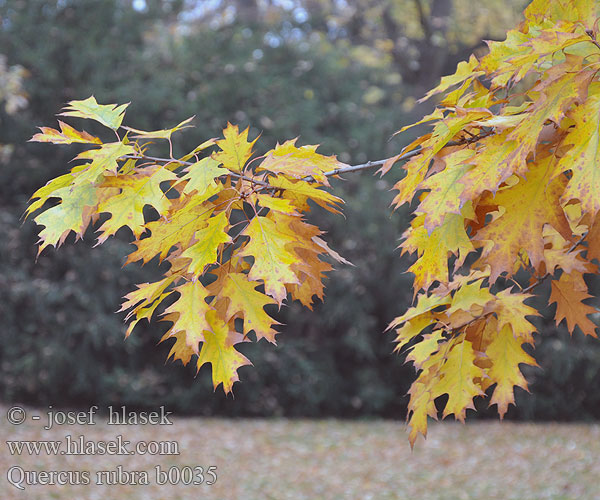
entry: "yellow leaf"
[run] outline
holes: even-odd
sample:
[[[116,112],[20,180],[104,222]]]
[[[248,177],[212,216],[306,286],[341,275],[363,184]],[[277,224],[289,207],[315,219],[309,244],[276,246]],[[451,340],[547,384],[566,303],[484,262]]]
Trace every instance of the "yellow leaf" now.
[[[464,334],[449,341],[451,347],[445,362],[439,370],[439,377],[434,386],[433,394],[434,398],[447,393],[449,397],[443,412],[443,418],[450,414],[454,414],[456,419],[464,422],[465,415],[468,408],[474,409],[473,402],[473,397],[484,394],[480,387],[475,383],[474,379],[485,377],[484,371],[475,364],[476,357],[471,343],[464,339]]]
[[[433,314],[428,312],[414,318],[405,322],[403,326],[396,329],[396,337],[394,341],[397,344],[394,349],[394,352],[399,352],[402,348],[404,346],[412,340],[426,328],[436,322]]]
[[[256,140],[250,142],[247,140],[248,136],[248,128],[240,133],[237,125],[231,125],[229,122],[227,128],[223,130],[224,139],[217,140],[216,143],[222,150],[213,154],[213,158],[231,171],[241,173],[247,161],[252,155],[252,148]]]
[[[74,183],[91,182],[96,182],[100,174],[110,173],[116,175],[119,168],[118,160],[126,155],[131,155],[135,154],[135,150],[131,145],[127,145],[121,142],[103,144],[99,149],[83,151],[75,159],[91,159],[91,163],[85,165],[86,169],[78,173]]]
[[[199,343],[204,341],[204,331],[210,329],[211,325],[207,316],[208,312],[212,310],[205,300],[208,295],[208,291],[204,287],[199,281],[189,281],[174,288],[173,291],[177,292],[181,295],[177,300],[165,310],[163,320],[174,322],[169,332],[169,336],[173,336],[180,332],[185,332],[185,344],[196,354],[198,355]]]
[[[98,244],[103,243],[109,236],[113,235],[123,226],[128,226],[137,238],[145,231],[143,210],[146,205],[152,206],[161,214],[165,213],[170,206],[170,202],[160,188],[160,183],[177,179],[175,174],[159,166],[153,166],[142,169],[138,169],[129,175],[105,176],[100,188],[117,188],[121,192],[109,197],[99,204],[97,213],[111,213],[111,218],[105,221],[99,230],[101,234],[98,238]]]
[[[196,275],[201,275],[207,265],[217,262],[217,252],[220,245],[232,241],[230,236],[226,233],[229,223],[226,212],[220,212],[219,214],[209,219],[206,226],[195,233],[194,238],[197,242],[185,250],[180,256],[191,259],[188,271]]]
[[[250,237],[248,244],[239,252],[237,256],[254,256],[254,262],[248,276],[250,280],[264,282],[266,293],[276,299],[277,303],[281,305],[287,294],[285,284],[300,283],[292,268],[293,264],[297,261],[297,257],[288,249],[287,245],[295,243],[296,239],[286,234],[285,226],[279,227],[275,219],[259,216],[255,216],[241,234]]]
[[[543,226],[548,223],[567,239],[571,239],[571,232],[569,224],[560,205],[559,200],[564,189],[565,181],[561,177],[550,181],[552,170],[552,156],[531,163],[526,179],[520,178],[517,184],[499,190],[493,198],[493,202],[503,208],[494,219],[476,233],[474,239],[479,241],[488,240],[488,244],[484,249],[480,263],[488,264],[491,268],[490,279],[492,284],[503,271],[512,274],[515,266],[515,257],[522,249],[526,251],[533,266],[537,267],[544,257]]]
[[[308,145],[300,147],[295,146],[296,138],[277,146],[266,154],[264,159],[256,169],[258,171],[268,171],[277,174],[282,174],[301,179],[301,178],[311,176],[323,184],[328,185],[327,177],[322,174],[347,166],[340,162],[333,156],[326,156],[316,153],[317,146],[313,145]]]
[[[497,404],[498,412],[501,419],[506,412],[509,404],[514,404],[514,385],[527,390],[527,383],[519,369],[521,363],[534,366],[538,366],[534,359],[522,349],[523,340],[516,337],[508,325],[504,325],[487,348],[486,353],[493,365],[486,371],[492,382],[497,384],[493,392],[490,405]]]
[[[464,325],[483,313],[485,307],[491,302],[496,300],[487,287],[481,288],[482,280],[478,280],[472,283],[464,285],[458,288],[453,297],[450,306],[445,312],[450,321],[452,327],[456,328]]]
[[[296,206],[299,211],[304,212],[309,211],[310,207],[306,200],[310,199],[318,205],[331,212],[340,213],[338,207],[344,200],[328,192],[318,188],[319,184],[298,180],[294,181],[282,176],[278,176],[269,179],[269,185],[283,190],[283,198],[288,199]]]
[[[190,194],[196,191],[196,196],[208,199],[217,192],[217,184],[215,180],[229,171],[221,167],[217,161],[210,157],[207,157],[189,166],[184,170],[185,174],[180,179],[187,182],[182,192]]]
[[[169,129],[154,131],[149,132],[135,129],[130,127],[123,127],[127,130],[137,135],[131,137],[138,139],[170,139],[172,134],[177,131],[186,128],[193,127],[193,125],[188,124],[195,118],[193,116],[181,122],[173,128]]]
[[[126,337],[129,336],[138,322],[145,318],[149,321],[157,307],[171,292],[164,293],[164,291],[178,276],[168,276],[156,282],[136,285],[138,289],[126,295],[119,311],[131,310],[126,314],[125,322],[131,317],[135,315],[135,319],[130,323],[126,332]]]
[[[145,264],[158,254],[161,261],[167,256],[172,247],[177,246],[182,250],[188,247],[195,233],[206,226],[214,208],[197,201],[193,197],[185,196],[174,200],[167,214],[159,220],[150,222],[144,226],[150,231],[150,236],[142,239],[138,239],[134,243],[138,248],[128,256],[127,263],[142,260]]]
[[[414,365],[419,370],[434,352],[438,351],[439,342],[444,340],[443,334],[444,330],[436,330],[429,334],[425,334],[422,340],[413,346],[407,356],[407,361],[412,361]]]
[[[234,344],[238,342],[240,335],[234,332],[230,332],[227,323],[218,317],[216,311],[210,310],[206,315],[209,326],[204,333],[204,342],[197,361],[197,368],[200,369],[203,364],[208,363],[212,364],[212,376],[214,388],[222,383],[224,392],[229,394],[234,383],[239,380],[237,369],[242,366],[251,364],[247,358],[240,353],[234,348]]]
[[[498,318],[498,331],[506,326],[510,327],[515,338],[520,339],[524,342],[533,344],[533,334],[536,330],[535,326],[524,317],[529,316],[540,316],[539,312],[535,309],[525,304],[524,301],[534,296],[523,293],[511,293],[510,290],[502,290],[496,294],[496,299],[492,307]]]
[[[430,91],[422,98],[417,102],[422,102],[428,99],[432,96],[439,93],[444,92],[449,88],[468,79],[474,78],[483,74],[483,71],[475,71],[479,63],[477,59],[474,55],[471,55],[469,61],[462,61],[458,63],[455,73],[451,75],[442,77],[439,85]]]
[[[459,257],[455,263],[455,268],[460,267],[469,252],[475,250],[464,228],[464,219],[461,215],[447,214],[442,225],[433,230],[430,236],[423,225],[424,215],[419,216],[413,220],[411,224],[412,228],[405,233],[405,240],[401,245],[403,252],[417,252],[418,260],[408,269],[415,274],[414,289],[415,293],[421,289],[427,290],[435,281],[448,282],[449,277],[448,264],[449,252]]]
[[[92,119],[99,122],[109,128],[115,130],[120,127],[125,113],[125,109],[128,107],[129,103],[118,106],[116,104],[102,105],[98,104],[94,96],[92,96],[84,100],[74,100],[69,102],[64,111],[59,115]]]
[[[76,191],[72,192],[69,187],[63,187],[55,190],[51,196],[61,198],[61,203],[44,211],[34,219],[36,223],[45,227],[39,234],[39,243],[38,256],[46,246],[51,245],[59,248],[72,230],[75,234],[77,239],[82,238],[84,233],[90,222],[94,207],[98,204],[98,190],[91,184],[85,184],[78,187]]]
[[[467,161],[474,153],[472,150],[462,149],[442,157],[446,167],[442,171],[432,175],[419,185],[419,189],[426,189],[430,190],[414,212],[425,214],[424,226],[430,234],[433,229],[442,225],[447,214],[460,214],[463,203],[460,196],[465,186],[457,181],[472,167],[463,163]]]
[[[264,307],[269,304],[277,304],[277,302],[270,297],[256,290],[256,282],[249,282],[247,274],[237,273],[230,273],[225,276],[222,291],[222,296],[229,299],[225,319],[228,321],[233,317],[238,315],[243,317],[243,330],[245,337],[250,331],[254,330],[258,340],[262,337],[275,344],[275,334],[278,332],[271,328],[272,325],[279,324],[265,312]]]
[[[42,132],[34,135],[30,140],[32,142],[50,142],[56,144],[87,143],[90,144],[102,144],[101,140],[91,135],[84,131],[79,131],[67,124],[59,120],[60,131],[47,127],[39,127]]]
[[[579,200],[583,210],[593,216],[600,210],[600,175],[598,167],[600,163],[600,84],[594,83],[590,88],[590,95],[584,103],[575,108],[571,116],[575,123],[568,133],[564,140],[564,147],[571,147],[558,162],[556,175],[569,170],[573,173],[562,198],[564,203],[572,199]]]

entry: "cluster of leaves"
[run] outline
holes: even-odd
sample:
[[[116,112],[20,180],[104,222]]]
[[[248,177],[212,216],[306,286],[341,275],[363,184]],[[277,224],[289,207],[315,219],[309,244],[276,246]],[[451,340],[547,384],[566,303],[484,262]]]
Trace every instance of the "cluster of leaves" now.
[[[126,105],[100,105],[91,97],[82,101],[71,101],[61,115],[95,120],[115,132],[118,140],[104,143],[99,138],[59,121],[60,130],[44,127],[31,140],[59,144],[83,143],[91,147],[75,157],[82,161],[68,173],[52,180],[34,193],[26,215],[44,209],[34,220],[45,228],[40,232],[39,253],[47,246],[59,247],[72,231],[80,239],[90,224],[97,222],[102,214],[108,214],[99,225],[97,243],[101,244],[123,227],[130,228],[136,248],[128,257],[127,262],[158,260],[169,264],[162,280],[142,284],[125,297],[121,310],[128,311],[128,336],[139,321],[151,318],[158,306],[174,293],[178,297],[164,311],[161,318],[173,324],[163,338],[176,340],[168,356],[187,364],[196,355],[198,369],[205,363],[211,363],[215,389],[220,383],[227,393],[238,378],[237,369],[250,362],[234,347],[238,343],[262,338],[275,343],[276,322],[264,308],[281,307],[288,294],[310,308],[314,297],[323,298],[323,279],[332,266],[320,258],[326,255],[340,262],[346,262],[320,238],[321,231],[304,220],[303,214],[310,210],[309,200],[336,213],[341,199],[322,189],[329,185],[328,178],[344,165],[334,158],[317,154],[315,146],[297,146],[293,140],[277,146],[262,157],[251,160],[254,141],[248,141],[248,130],[240,132],[237,126],[228,125],[222,139],[210,139],[180,158],[158,158],[147,155],[153,140],[170,140],[173,133],[188,126],[191,118],[168,130],[147,132],[122,126]],[[217,151],[200,158],[201,154],[216,146]],[[123,138],[119,134],[120,128],[127,131]]]
[[[332,268],[322,257],[346,262],[321,239],[321,230],[303,220],[311,202],[336,213],[342,200],[326,191],[329,176],[379,165],[385,174],[397,161],[407,159],[404,178],[396,184],[395,206],[416,201],[415,215],[401,245],[404,252],[418,255],[413,265],[415,306],[389,324],[396,332],[397,350],[408,348],[408,358],[420,372],[410,390],[410,444],[427,431],[427,419],[438,415],[437,403],[443,406],[443,417],[452,414],[462,421],[475,398],[489,391],[501,417],[514,400],[514,386],[528,388],[519,364],[537,364],[523,346],[533,343],[534,325],[526,319],[539,313],[525,302],[539,283],[551,278],[550,303],[556,303],[556,324],[565,319],[571,333],[577,328],[595,337],[595,325],[588,316],[597,310],[582,301],[590,298],[583,275],[596,272],[600,254],[600,230],[597,164],[600,154],[600,81],[600,43],[597,39],[600,7],[592,0],[533,1],[525,11],[525,21],[502,42],[491,42],[489,55],[460,63],[455,74],[444,78],[425,98],[445,92],[438,108],[418,123],[433,122],[433,131],[412,142],[402,153],[385,161],[350,167],[317,153],[314,146],[299,147],[291,140],[252,160],[253,141],[231,124],[224,131],[224,139],[207,141],[182,157],[157,158],[146,153],[154,140],[171,140],[171,134],[189,125],[189,119],[171,129],[147,132],[121,126],[126,105],[99,105],[94,98],[70,102],[63,115],[96,120],[115,132],[118,141],[107,143],[60,121],[60,130],[43,127],[32,140],[62,144],[79,143],[92,146],[75,158],[84,162],[35,192],[27,214],[43,209],[34,220],[45,228],[40,232],[40,249],[61,245],[71,231],[79,237],[100,218],[98,244],[125,226],[133,232],[135,248],[126,262],[158,260],[169,263],[162,281],[142,284],[125,298],[122,310],[129,310],[129,333],[140,320],[149,318],[168,297],[162,318],[173,325],[163,338],[176,340],[169,355],[186,363],[196,354],[198,367],[211,363],[215,388],[220,382],[227,393],[238,378],[237,369],[249,362],[234,346],[252,338],[274,341],[276,321],[267,312],[290,297],[311,308],[313,297],[323,298],[322,278]]]
[[[412,159],[403,165],[407,175],[395,185],[397,206],[416,200],[415,216],[403,237],[402,251],[418,254],[409,270],[415,274],[414,289],[417,304],[389,325],[397,331],[397,350],[409,346],[408,358],[420,372],[410,391],[410,440],[413,445],[419,433],[426,434],[428,416],[437,417],[436,398],[448,395],[442,413],[464,420],[466,409],[473,408],[473,399],[494,385],[489,404],[496,404],[501,418],[514,400],[513,387],[528,388],[518,364],[537,364],[522,346],[533,343],[534,326],[525,318],[539,313],[525,303],[534,287],[549,277],[552,281],[549,303],[556,303],[556,324],[565,319],[571,334],[577,325],[585,335],[595,336],[595,325],[588,316],[597,310],[583,301],[589,298],[584,273],[596,273],[600,252],[600,211],[598,164],[600,160],[600,82],[597,75],[600,65],[600,44],[597,40],[600,7],[596,1],[532,2],[525,12],[525,20],[501,42],[490,42],[488,55],[460,63],[455,71],[424,97],[446,92],[438,108],[421,122],[433,122],[433,130],[410,144]],[[390,169],[393,159],[383,169]]]

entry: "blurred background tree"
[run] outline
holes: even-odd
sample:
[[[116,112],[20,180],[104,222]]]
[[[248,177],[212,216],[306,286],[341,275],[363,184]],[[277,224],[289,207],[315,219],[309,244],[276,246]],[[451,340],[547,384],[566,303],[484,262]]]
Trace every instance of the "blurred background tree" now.
[[[93,233],[73,246],[71,240],[57,252],[46,250],[35,263],[37,227],[20,219],[32,191],[64,171],[76,148],[55,149],[26,142],[40,125],[54,125],[54,116],[66,101],[95,95],[99,102],[130,102],[126,124],[145,129],[165,128],[195,114],[195,128],[177,136],[176,149],[185,152],[207,138],[217,136],[228,121],[250,127],[250,136],[261,135],[259,152],[298,135],[302,144],[321,144],[320,150],[350,164],[384,158],[398,152],[412,136],[389,137],[403,125],[416,120],[434,104],[416,102],[442,75],[453,71],[458,61],[486,50],[481,39],[500,39],[519,19],[525,0],[477,2],[462,0],[359,0],[352,2],[317,0],[0,0],[0,45],[4,58],[0,62],[0,142],[11,146],[11,156],[0,156],[0,397],[6,401],[60,405],[119,404],[146,408],[165,403],[172,410],[199,414],[405,417],[406,392],[415,373],[392,351],[391,336],[382,333],[390,320],[411,303],[410,275],[401,273],[410,264],[394,250],[408,221],[406,210],[390,214],[391,187],[401,173],[398,167],[382,180],[367,173],[334,183],[347,205],[344,217],[331,217],[317,210],[313,215],[327,231],[330,244],[357,266],[339,269],[330,276],[326,301],[310,312],[293,303],[280,313],[284,326],[276,347],[265,343],[243,347],[256,367],[241,369],[241,384],[235,384],[235,401],[213,391],[207,370],[194,379],[194,368],[163,364],[170,346],[156,344],[167,325],[141,325],[125,343],[122,317],[115,314],[123,294],[158,275],[153,266],[120,268],[128,245],[125,231],[108,244],[93,250]],[[530,371],[533,396],[519,394],[519,407],[508,412],[513,418],[599,418],[600,396],[594,384],[600,372],[600,344],[545,323],[538,338],[537,357],[543,369]]]

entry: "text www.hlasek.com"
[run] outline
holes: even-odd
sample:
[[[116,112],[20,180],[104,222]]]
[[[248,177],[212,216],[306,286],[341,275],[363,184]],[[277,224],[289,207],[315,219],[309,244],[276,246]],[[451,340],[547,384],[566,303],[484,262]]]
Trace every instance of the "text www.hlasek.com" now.
[[[124,440],[122,435],[118,435],[115,440],[107,441],[89,441],[82,435],[75,437],[66,434],[64,441],[46,441],[42,440],[32,441],[5,441],[11,455],[20,455],[24,453],[31,455],[134,455],[179,455],[179,445],[177,441],[140,441],[133,444],[128,440]]]

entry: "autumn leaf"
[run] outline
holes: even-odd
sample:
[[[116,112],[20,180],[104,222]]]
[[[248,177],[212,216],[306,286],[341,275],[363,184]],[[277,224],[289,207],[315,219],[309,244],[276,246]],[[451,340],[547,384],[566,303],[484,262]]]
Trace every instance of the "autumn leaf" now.
[[[327,177],[323,174],[347,166],[340,162],[334,157],[327,157],[320,154],[316,153],[317,146],[308,145],[300,147],[295,146],[296,140],[294,139],[277,146],[266,155],[264,159],[257,168],[257,171],[265,170],[277,174],[283,174],[300,179],[310,176],[322,183],[328,185]]]
[[[58,247],[63,243],[70,232],[74,232],[77,240],[81,238],[91,221],[93,210],[99,201],[97,191],[90,183],[78,188],[76,193],[72,193],[68,187],[63,187],[53,191],[52,196],[61,198],[61,202],[36,216],[34,220],[38,224],[45,227],[39,234],[39,241],[38,256],[44,248],[50,245]]]
[[[504,325],[485,351],[493,366],[486,371],[492,383],[497,383],[490,401],[490,405],[496,404],[501,419],[506,412],[509,404],[514,404],[514,385],[527,390],[527,383],[519,369],[520,363],[537,366],[535,360],[522,349],[523,340],[516,337],[509,325]]]
[[[165,139],[169,140],[174,132],[187,128],[192,127],[190,123],[195,117],[191,117],[181,122],[173,128],[149,132],[135,129],[130,127],[123,127],[127,130],[134,133],[133,138],[138,139]]]
[[[135,150],[131,145],[127,145],[121,142],[116,142],[102,145],[99,149],[88,150],[79,154],[75,159],[86,159],[93,160],[89,163],[85,164],[86,168],[78,173],[74,183],[79,184],[85,182],[97,182],[100,175],[107,174],[117,175],[119,167],[118,160],[127,155],[131,155],[135,154]]]
[[[543,226],[550,223],[565,239],[571,239],[571,230],[559,201],[564,190],[565,182],[560,177],[550,181],[552,173],[552,157],[547,157],[531,165],[526,179],[520,177],[516,183],[499,190],[490,202],[497,204],[500,208],[493,220],[476,233],[474,240],[487,242],[480,262],[489,265],[491,269],[490,279],[493,283],[502,272],[511,273],[515,267],[515,257],[521,250],[525,250],[533,266],[538,266],[544,257]]]
[[[101,234],[98,238],[98,243],[102,243],[110,236],[115,234],[120,228],[125,226],[129,227],[135,236],[139,237],[145,229],[144,225],[145,221],[143,214],[143,210],[146,205],[154,207],[160,215],[167,212],[170,206],[170,202],[160,187],[161,183],[177,179],[176,175],[169,171],[158,166],[152,166],[137,170],[132,174],[104,177],[101,188],[111,188],[119,190],[118,194],[109,197],[98,205],[98,213],[110,213],[112,217],[103,223],[99,230]]]
[[[294,238],[286,234],[284,227],[280,228],[277,223],[277,218],[270,218],[259,216],[255,216],[241,234],[250,238],[249,242],[238,255],[243,256],[250,256],[254,258],[254,262],[248,276],[250,280],[263,282],[265,286],[265,292],[272,297],[281,305],[287,294],[285,284],[300,283],[292,268],[293,263],[297,262],[297,258],[286,246],[295,243]]]
[[[243,317],[243,331],[246,336],[250,331],[254,331],[258,340],[263,337],[270,342],[275,343],[275,335],[277,332],[271,326],[279,324],[265,312],[264,306],[271,304],[277,304],[277,302],[270,297],[256,290],[256,282],[248,281],[247,275],[239,273],[231,273],[226,276],[222,291],[222,296],[228,299],[227,311],[225,317],[227,322],[233,317],[238,315]]]
[[[582,301],[591,297],[587,292],[587,288],[580,275],[563,273],[559,279],[551,282],[552,290],[548,304],[556,303],[557,305],[555,316],[557,325],[565,318],[570,333],[572,334],[577,324],[585,335],[589,335],[593,337],[597,336],[595,332],[596,326],[587,316],[596,313],[596,309],[582,302]]]
[[[115,130],[120,127],[125,113],[125,109],[128,107],[129,103],[117,106],[116,104],[102,105],[98,104],[94,96],[92,96],[84,100],[74,100],[69,102],[65,109],[60,115],[64,116],[77,117],[95,120],[109,128]]]
[[[208,327],[204,332],[204,342],[197,361],[197,368],[200,369],[203,364],[208,363],[212,364],[212,377],[215,390],[219,384],[223,384],[223,389],[225,393],[231,392],[234,382],[239,380],[237,370],[242,366],[251,364],[247,358],[240,353],[234,348],[234,344],[238,343],[241,339],[241,335],[230,331],[228,325],[220,319],[215,311],[209,311],[206,316]]]
[[[171,321],[173,324],[169,332],[169,336],[173,336],[180,332],[184,332],[186,345],[196,354],[198,355],[199,343],[204,341],[204,331],[210,329],[211,325],[207,316],[211,308],[205,299],[207,298],[208,292],[204,286],[198,281],[190,281],[174,288],[173,291],[179,293],[180,297],[166,309],[163,315],[165,321]]]
[[[444,409],[443,414],[444,419],[448,414],[454,414],[456,419],[464,421],[467,408],[474,409],[473,402],[473,397],[483,394],[481,388],[475,383],[475,379],[483,377],[485,372],[475,364],[476,356],[471,343],[463,337],[457,337],[451,341],[451,346],[439,373],[439,378],[434,387],[433,398],[447,393],[449,397]]]
[[[227,127],[223,132],[225,138],[215,142],[222,151],[213,154],[213,159],[220,163],[226,168],[234,172],[241,172],[244,168],[245,164],[252,155],[252,148],[256,140],[252,141],[248,141],[248,128],[240,133],[237,125],[231,125],[229,122]]]
[[[579,200],[583,210],[594,217],[600,209],[600,200],[597,194],[600,192],[600,175],[597,166],[600,162],[600,84],[594,83],[590,90],[594,93],[581,105],[576,107],[571,115],[574,125],[567,134],[564,140],[564,147],[570,148],[558,162],[556,175],[568,170],[572,171],[572,176],[561,199],[565,202],[574,199]]]
[[[219,177],[227,174],[227,170],[219,166],[219,163],[211,157],[207,157],[190,165],[184,170],[185,174],[181,178],[182,181],[187,181],[183,190],[184,193],[191,194],[195,191],[195,196],[207,199],[218,192],[219,188],[215,180]]]
[[[102,144],[101,140],[83,131],[79,131],[67,124],[59,120],[60,131],[47,127],[39,127],[42,133],[36,134],[29,140],[33,142],[50,142],[56,144],[70,144],[75,143],[98,144]]]
[[[134,241],[137,249],[128,256],[127,262],[133,262],[141,260],[145,263],[158,255],[161,261],[166,258],[172,248],[177,247],[182,250],[188,247],[196,232],[206,226],[215,207],[208,207],[190,197],[184,196],[171,206],[164,219],[144,224],[150,235],[148,237]]]
[[[219,246],[232,241],[226,230],[229,225],[229,221],[225,212],[222,212],[217,215],[208,219],[207,225],[194,233],[194,238],[197,242],[188,247],[180,256],[191,259],[189,266],[189,272],[198,275],[202,274],[206,266],[216,262]]]
[[[474,248],[464,228],[464,219],[461,215],[447,214],[442,225],[434,229],[430,235],[424,226],[424,215],[419,216],[413,220],[411,229],[405,233],[405,239],[401,245],[403,252],[417,252],[417,260],[409,269],[415,276],[414,287],[415,293],[421,289],[427,290],[436,281],[447,282],[449,278],[448,260],[450,252],[458,257],[456,267],[460,266],[467,256]]]

